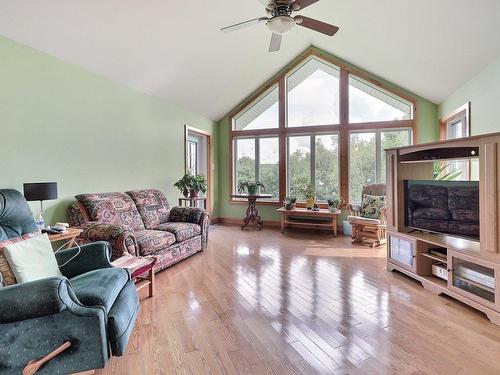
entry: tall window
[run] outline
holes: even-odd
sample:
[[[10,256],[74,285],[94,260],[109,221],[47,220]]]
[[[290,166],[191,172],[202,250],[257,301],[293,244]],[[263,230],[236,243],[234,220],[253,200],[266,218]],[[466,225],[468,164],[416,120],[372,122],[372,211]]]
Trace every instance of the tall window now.
[[[321,202],[341,196],[344,200],[359,201],[363,185],[386,182],[385,149],[411,144],[414,125],[414,102],[397,94],[385,87],[379,87],[368,79],[324,59],[313,50],[310,56],[268,85],[247,105],[231,115],[232,126],[231,139],[233,150],[233,193],[241,181],[261,181],[266,187],[266,192],[274,195],[274,201],[280,201],[286,196],[296,197],[300,201],[305,200],[304,189],[309,183],[313,186],[317,201]],[[341,154],[341,150],[347,150],[347,154]]]
[[[235,169],[235,190],[241,182],[252,181],[260,181],[265,187],[265,193],[271,194],[278,199],[279,191],[279,141],[277,137],[264,137],[260,138],[251,138],[235,139],[234,146],[236,158]]]
[[[188,140],[188,171],[193,175],[197,175],[198,173],[198,142],[192,140]]]

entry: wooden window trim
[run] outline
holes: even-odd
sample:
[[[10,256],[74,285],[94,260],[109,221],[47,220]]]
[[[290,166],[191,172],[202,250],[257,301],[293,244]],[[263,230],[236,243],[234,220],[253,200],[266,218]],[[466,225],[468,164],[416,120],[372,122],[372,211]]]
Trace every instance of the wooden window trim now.
[[[449,114],[444,117],[439,121],[440,129],[440,140],[442,141],[447,140],[447,124],[459,118],[464,117],[466,118],[466,122],[465,127],[466,133],[465,137],[469,137],[471,134],[471,102],[467,102]]]
[[[274,136],[279,138],[279,196],[278,201],[268,202],[257,201],[257,205],[264,205],[280,206],[288,191],[287,150],[288,136],[295,135],[311,135],[337,133],[339,137],[340,187],[340,196],[348,203],[349,193],[349,134],[354,131],[375,131],[385,129],[412,129],[412,144],[418,137],[417,129],[418,113],[418,103],[414,98],[399,90],[375,79],[368,74],[345,63],[339,59],[311,47],[278,73],[229,113],[229,157],[231,161],[230,165],[229,194],[232,194],[235,187],[235,173],[234,140],[238,138],[253,138],[267,136]],[[299,66],[310,57],[316,57],[340,68],[339,89],[340,100],[339,107],[340,124],[293,127],[286,127],[287,121],[287,105],[286,78],[288,74]],[[349,123],[349,75],[354,75],[411,103],[413,107],[413,120],[405,120],[359,123]],[[268,91],[277,84],[279,88],[279,128],[248,130],[235,130],[235,117]],[[234,204],[245,204],[245,202],[229,197],[229,203]]]

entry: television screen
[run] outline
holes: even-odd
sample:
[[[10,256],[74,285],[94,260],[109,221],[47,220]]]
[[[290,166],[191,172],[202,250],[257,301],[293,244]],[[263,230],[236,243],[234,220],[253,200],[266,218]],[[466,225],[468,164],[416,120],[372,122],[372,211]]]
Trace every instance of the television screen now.
[[[449,181],[405,180],[405,225],[410,228],[425,231],[436,232],[475,239],[479,239],[479,181]]]

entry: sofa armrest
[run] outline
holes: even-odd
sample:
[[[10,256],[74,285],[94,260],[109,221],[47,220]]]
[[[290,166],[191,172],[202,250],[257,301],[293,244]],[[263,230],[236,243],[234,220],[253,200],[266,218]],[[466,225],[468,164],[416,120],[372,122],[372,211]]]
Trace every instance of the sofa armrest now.
[[[79,227],[83,231],[80,237],[86,242],[105,241],[110,243],[112,248],[112,254],[113,260],[128,253],[129,254],[136,256],[138,255],[138,246],[136,238],[133,232],[120,225],[92,222],[87,222]]]
[[[70,282],[64,277],[52,277],[39,280],[10,286],[0,289],[0,324],[4,324],[55,314],[60,312],[66,309],[68,305],[73,305],[74,303],[69,297]]]
[[[184,222],[198,224],[204,228],[205,220],[208,224],[209,216],[207,211],[203,209],[194,207],[173,207],[170,212],[170,221],[175,222]]]
[[[56,258],[60,267],[61,273],[66,277],[71,278],[93,270],[113,267],[110,262],[110,257],[111,249],[109,243],[101,241],[80,246],[80,249],[76,247],[69,249],[61,250],[56,253]]]

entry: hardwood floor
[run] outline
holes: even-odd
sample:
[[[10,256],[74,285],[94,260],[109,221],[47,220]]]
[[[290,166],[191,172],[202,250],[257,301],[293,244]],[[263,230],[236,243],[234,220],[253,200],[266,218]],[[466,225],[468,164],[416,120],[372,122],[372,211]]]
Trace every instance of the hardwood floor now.
[[[210,233],[209,247],[206,251],[158,274],[155,298],[147,299],[147,290],[141,292],[141,311],[126,356],[112,359],[107,368],[95,374],[366,374],[463,375],[500,374],[500,328],[491,324],[482,314],[452,299],[431,294],[414,281],[396,272],[392,273],[385,270],[385,248],[374,249],[351,245],[348,237],[333,239],[331,235],[295,231],[282,235],[279,231],[266,228],[261,232],[251,230],[243,232],[237,227],[213,226]]]

